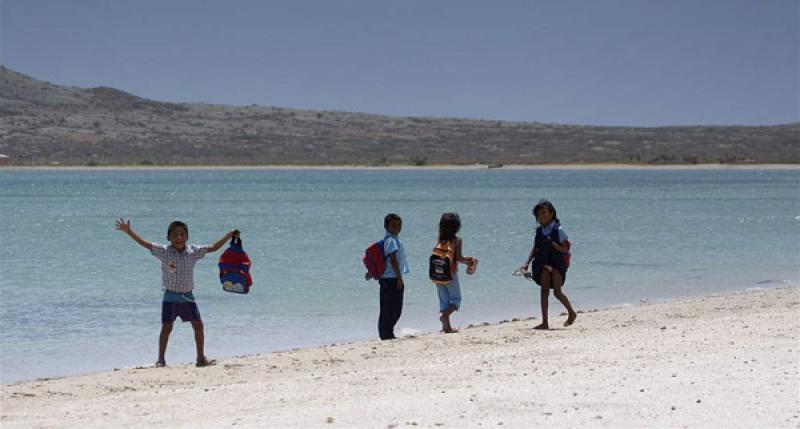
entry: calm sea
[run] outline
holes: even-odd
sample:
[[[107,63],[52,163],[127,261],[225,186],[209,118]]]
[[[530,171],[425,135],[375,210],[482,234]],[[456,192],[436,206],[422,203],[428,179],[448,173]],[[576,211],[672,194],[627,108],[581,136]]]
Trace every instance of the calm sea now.
[[[540,197],[551,199],[574,246],[565,290],[578,310],[738,290],[798,285],[800,274],[800,170],[699,169],[365,170],[197,170],[0,170],[0,359],[2,384],[34,378],[69,375],[151,363],[156,360],[161,298],[159,262],[113,226],[117,217],[131,218],[133,228],[146,239],[164,243],[168,223],[177,218],[189,223],[191,243],[210,244],[231,228],[241,229],[244,246],[253,261],[254,288],[249,296],[223,293],[217,279],[217,253],[204,258],[195,269],[196,297],[206,325],[207,355],[217,358],[377,337],[378,283],[364,281],[361,260],[365,247],[383,236],[382,219],[387,212],[398,212],[405,222],[402,234],[411,267],[398,333],[428,332],[438,329],[436,292],[427,277],[427,262],[442,211],[460,212],[465,253],[481,259],[475,276],[462,275],[463,307],[454,317],[456,325],[539,315],[538,291],[531,283],[510,275],[527,257],[535,226],[530,211]],[[172,364],[194,361],[192,328],[177,323],[166,358]],[[555,314],[563,310],[554,299],[550,307]]]

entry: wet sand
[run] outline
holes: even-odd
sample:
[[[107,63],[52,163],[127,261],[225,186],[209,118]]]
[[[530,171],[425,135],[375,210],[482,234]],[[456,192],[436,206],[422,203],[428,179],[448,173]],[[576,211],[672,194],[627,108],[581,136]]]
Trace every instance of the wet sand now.
[[[466,327],[456,334],[430,333],[387,342],[373,341],[334,345],[221,360],[215,367],[176,366],[164,368],[135,368],[68,378],[32,381],[2,386],[2,428],[128,428],[312,427],[331,428],[494,427],[527,428],[536,426],[610,428],[633,427],[800,428],[800,288],[780,288],[664,302],[581,313],[573,327],[535,331],[536,319]],[[551,326],[559,326],[560,318],[552,318]]]

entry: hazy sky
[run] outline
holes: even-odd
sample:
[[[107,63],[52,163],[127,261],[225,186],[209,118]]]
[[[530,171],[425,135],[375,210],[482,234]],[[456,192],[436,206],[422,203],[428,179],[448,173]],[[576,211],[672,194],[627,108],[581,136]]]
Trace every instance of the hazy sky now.
[[[294,0],[290,1],[108,0],[0,0],[0,63],[15,70],[53,83],[85,87],[110,86],[152,99],[241,105],[254,104],[308,109],[353,111],[403,116],[441,116],[566,123],[647,126],[685,124],[774,124],[800,121],[800,0],[703,0],[469,1]]]

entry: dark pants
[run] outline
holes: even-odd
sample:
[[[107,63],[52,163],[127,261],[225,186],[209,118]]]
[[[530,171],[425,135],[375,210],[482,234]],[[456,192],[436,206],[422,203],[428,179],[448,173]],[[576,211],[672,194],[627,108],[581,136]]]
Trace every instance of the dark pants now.
[[[383,340],[395,338],[394,331],[394,327],[401,315],[403,303],[404,289],[397,289],[397,279],[393,278],[379,279],[380,287],[380,313],[378,323],[378,329],[380,337]]]

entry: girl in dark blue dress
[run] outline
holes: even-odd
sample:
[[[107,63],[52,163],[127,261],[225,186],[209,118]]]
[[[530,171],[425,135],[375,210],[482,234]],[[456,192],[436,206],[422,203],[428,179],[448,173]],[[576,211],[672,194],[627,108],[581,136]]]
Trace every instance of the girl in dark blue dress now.
[[[567,310],[568,317],[563,326],[568,326],[575,322],[577,314],[573,309],[567,297],[562,290],[569,264],[570,252],[570,242],[557,217],[556,209],[550,201],[542,199],[533,209],[533,213],[539,225],[536,230],[534,245],[526,261],[521,270],[527,272],[528,268],[532,264],[532,278],[541,288],[541,299],[542,321],[535,329],[549,329],[548,318],[548,304],[550,288],[554,290],[554,294]]]

